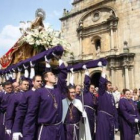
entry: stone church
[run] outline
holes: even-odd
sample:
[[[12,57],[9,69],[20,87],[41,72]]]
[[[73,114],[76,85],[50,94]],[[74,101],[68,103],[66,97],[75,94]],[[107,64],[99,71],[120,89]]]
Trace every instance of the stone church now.
[[[68,12],[65,8],[63,15],[60,19],[62,24],[61,31],[62,31],[62,35],[71,45],[71,49],[74,53],[73,57],[67,58],[68,64],[78,63],[92,59],[97,59],[102,57],[106,58],[108,62],[107,69],[107,78],[112,82],[114,86],[118,86],[119,90],[121,90],[124,88],[128,88],[132,89],[136,88],[140,88],[140,27],[140,0],[74,0],[72,4],[72,9]],[[90,69],[90,74],[92,83],[98,86],[98,82],[101,72],[101,68],[96,68],[94,69]],[[75,84],[82,84],[84,77],[84,71],[80,71],[75,74]]]

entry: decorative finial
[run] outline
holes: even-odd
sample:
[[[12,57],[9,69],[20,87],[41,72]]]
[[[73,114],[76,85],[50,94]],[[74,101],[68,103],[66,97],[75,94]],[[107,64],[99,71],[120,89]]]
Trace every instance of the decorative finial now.
[[[37,17],[41,17],[44,21],[45,20],[46,14],[44,10],[40,8],[38,8],[35,13],[36,18]]]

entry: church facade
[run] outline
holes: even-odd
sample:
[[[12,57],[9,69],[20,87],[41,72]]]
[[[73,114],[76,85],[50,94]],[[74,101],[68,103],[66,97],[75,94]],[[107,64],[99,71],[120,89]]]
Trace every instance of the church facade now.
[[[108,60],[107,71],[107,78],[112,82],[114,86],[118,86],[119,89],[128,88],[132,89],[136,88],[140,88],[140,80],[139,76],[140,72],[140,0],[74,0],[72,4],[72,9],[68,12],[65,8],[63,15],[60,19],[62,24],[61,31],[62,31],[62,35],[71,45],[71,49],[74,53],[73,57],[67,58],[68,64],[78,63],[92,59],[96,59],[104,57]],[[98,82],[101,72],[101,68],[96,68],[94,69],[90,69],[90,74],[92,82],[96,86],[98,86]],[[82,84],[84,76],[84,71],[80,71],[75,74],[75,80],[76,84]]]

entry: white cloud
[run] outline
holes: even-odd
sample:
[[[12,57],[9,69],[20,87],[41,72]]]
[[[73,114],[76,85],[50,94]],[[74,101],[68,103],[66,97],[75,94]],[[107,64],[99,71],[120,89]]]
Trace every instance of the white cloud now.
[[[14,45],[21,35],[19,29],[19,27],[17,26],[10,25],[6,25],[2,30],[0,34],[0,58],[2,56]]]

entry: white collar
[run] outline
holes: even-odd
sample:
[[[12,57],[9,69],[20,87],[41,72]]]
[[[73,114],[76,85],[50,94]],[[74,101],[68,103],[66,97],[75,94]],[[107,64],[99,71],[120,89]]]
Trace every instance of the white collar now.
[[[33,87],[32,86],[32,91],[33,91],[37,90]]]
[[[111,92],[107,91],[108,94],[111,94]]]
[[[54,89],[54,86],[45,85],[45,88]]]
[[[69,105],[72,103],[73,105],[75,100],[72,100],[72,101],[67,98],[66,97],[68,105]]]

